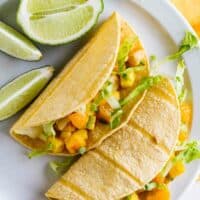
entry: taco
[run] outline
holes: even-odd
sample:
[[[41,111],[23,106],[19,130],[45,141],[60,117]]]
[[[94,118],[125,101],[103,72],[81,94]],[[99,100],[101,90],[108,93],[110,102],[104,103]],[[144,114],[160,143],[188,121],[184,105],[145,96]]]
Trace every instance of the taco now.
[[[149,89],[144,98],[133,114],[128,124],[108,138],[98,147],[82,156],[77,162],[75,162],[61,179],[50,188],[46,194],[49,199],[58,200],[87,200],[97,200],[108,199],[110,200],[121,199],[131,194],[136,191],[143,189],[145,184],[150,182],[161,170],[170,158],[176,144],[178,136],[180,124],[180,112],[179,103],[174,88],[168,79],[163,78],[161,82],[150,89]]]
[[[22,144],[29,148],[50,153],[57,155],[73,155],[78,153],[82,153],[99,145],[106,138],[125,125],[143,97],[146,89],[152,86],[160,78],[152,77],[148,77],[149,73],[149,66],[146,54],[141,42],[136,34],[125,21],[115,12],[100,28],[96,34],[91,40],[72,60],[30,107],[22,116],[11,129],[11,133],[12,137]]]

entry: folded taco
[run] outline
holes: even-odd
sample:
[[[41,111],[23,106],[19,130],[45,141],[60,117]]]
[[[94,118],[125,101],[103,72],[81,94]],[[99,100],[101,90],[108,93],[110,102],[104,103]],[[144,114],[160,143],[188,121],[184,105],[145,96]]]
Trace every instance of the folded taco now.
[[[50,188],[46,195],[49,199],[60,200],[87,200],[97,200],[108,199],[110,200],[121,199],[136,191],[138,191],[143,188],[145,184],[152,180],[161,170],[170,157],[177,141],[180,123],[180,114],[179,103],[174,88],[168,79],[163,78],[160,83],[152,87],[146,94],[144,98],[133,114],[129,122],[121,129],[108,138],[99,146],[95,149],[90,151],[84,155],[74,164],[70,168],[62,178]]]
[[[156,82],[158,81],[159,77],[148,77],[149,73],[149,66],[147,57],[144,49],[137,35],[123,19],[118,14],[114,13],[100,28],[96,34],[91,40],[72,60],[22,116],[11,129],[11,135],[19,142],[29,148],[50,153],[58,155],[71,155],[84,152],[99,145],[104,139],[126,124],[131,115],[144,96],[145,90],[152,86]]]

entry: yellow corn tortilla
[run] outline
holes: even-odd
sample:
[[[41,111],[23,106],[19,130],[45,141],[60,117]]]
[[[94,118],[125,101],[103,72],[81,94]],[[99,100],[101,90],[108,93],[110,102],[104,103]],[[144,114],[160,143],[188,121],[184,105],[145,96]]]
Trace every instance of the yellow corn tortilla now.
[[[96,34],[86,46],[81,50],[55,79],[38,98],[22,116],[11,129],[11,136],[23,145],[31,149],[38,149],[44,147],[44,142],[36,137],[42,133],[42,125],[44,124],[64,117],[91,101],[96,95],[110,76],[115,66],[121,41],[125,38],[130,37],[136,37],[136,34],[124,20],[115,12],[100,28]],[[143,98],[144,94],[142,94],[123,108],[124,112],[120,126],[112,130],[109,126],[98,123],[95,128],[95,130],[89,132],[89,136],[87,150],[91,149],[100,144],[107,137],[126,124],[134,110]],[[147,56],[145,60],[146,66],[146,74],[148,77],[149,71],[149,66]],[[73,155],[66,152],[55,154],[63,156]],[[143,49],[142,43],[138,40],[137,42],[140,48]]]
[[[101,200],[103,199],[114,200],[123,198],[137,190],[141,189],[158,174],[169,159],[177,141],[180,124],[180,112],[179,103],[174,88],[168,79],[164,78],[161,83],[150,89],[146,94],[143,100],[137,108],[131,118],[128,124],[108,138],[98,147],[94,150],[92,150],[83,156],[74,164],[71,167],[65,175],[49,189],[46,195],[49,199],[60,200]]]

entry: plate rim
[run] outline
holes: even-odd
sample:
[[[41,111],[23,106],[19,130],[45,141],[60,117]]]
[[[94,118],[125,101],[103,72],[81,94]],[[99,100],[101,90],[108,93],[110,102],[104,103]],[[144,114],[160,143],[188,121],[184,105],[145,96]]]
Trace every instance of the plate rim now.
[[[166,0],[161,0],[157,1],[153,0],[130,0],[130,2],[134,3],[144,10],[159,22],[162,27],[164,27],[176,45],[179,46],[185,34],[186,29],[196,35],[196,33],[193,29],[189,23],[170,1]],[[191,133],[191,139],[200,139],[200,135],[197,135],[198,131],[200,131],[200,127],[198,125],[198,120],[200,117],[200,105],[197,103],[200,102],[200,97],[198,94],[197,85],[200,85],[200,80],[197,76],[194,66],[196,65],[200,65],[200,48],[196,48],[182,55],[185,61],[189,75],[191,83],[193,99],[193,121]],[[196,169],[192,173],[190,180],[184,185],[183,192],[178,195],[177,199],[181,199],[184,195],[191,187],[200,170],[200,161],[195,164]],[[200,47],[200,40],[199,45]]]

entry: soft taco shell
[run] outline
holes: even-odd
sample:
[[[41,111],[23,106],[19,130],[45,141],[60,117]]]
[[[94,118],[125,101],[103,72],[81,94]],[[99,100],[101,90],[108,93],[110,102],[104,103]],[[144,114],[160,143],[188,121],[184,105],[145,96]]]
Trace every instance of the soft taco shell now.
[[[104,83],[108,80],[115,65],[120,45],[121,40],[126,37],[136,37],[135,33],[125,21],[115,12],[100,28],[96,34],[91,40],[72,60],[38,98],[22,116],[11,129],[11,136],[25,146],[31,149],[36,149],[44,147],[44,142],[36,137],[42,132],[42,124],[62,118],[73,112],[75,110],[91,101],[102,87]],[[93,148],[100,144],[107,137],[126,124],[134,110],[143,98],[144,94],[141,95],[124,107],[124,114],[122,118],[122,123],[115,129],[111,130],[108,125],[97,124],[95,130],[89,132],[88,149]],[[145,60],[146,66],[146,76],[149,72],[149,66],[147,56]],[[139,39],[136,45],[143,49],[143,47]],[[69,155],[66,151],[57,155]]]
[[[158,85],[149,90],[141,103],[137,108],[128,124],[108,138],[98,147],[80,158],[68,171],[62,178],[49,189],[46,195],[49,199],[60,200],[90,200],[113,200],[120,199],[142,188],[147,183],[153,179],[161,170],[170,157],[176,143],[179,130],[180,120],[179,101],[178,103],[177,97],[172,85],[168,79],[163,79],[163,81]]]

